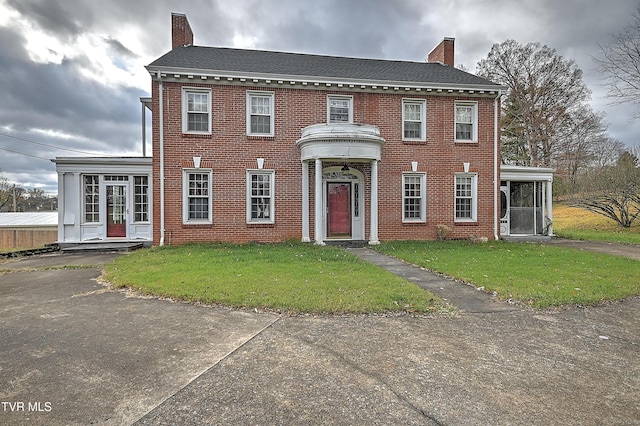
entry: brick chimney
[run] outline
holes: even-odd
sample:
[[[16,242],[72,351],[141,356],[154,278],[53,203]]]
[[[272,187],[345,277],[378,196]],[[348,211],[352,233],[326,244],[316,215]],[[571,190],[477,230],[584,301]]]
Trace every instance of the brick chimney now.
[[[451,67],[454,67],[454,46],[455,38],[445,37],[442,42],[431,51],[428,55],[427,62],[439,62]]]
[[[171,14],[172,24],[172,49],[183,46],[193,45],[193,33],[190,26],[185,14],[173,13]]]

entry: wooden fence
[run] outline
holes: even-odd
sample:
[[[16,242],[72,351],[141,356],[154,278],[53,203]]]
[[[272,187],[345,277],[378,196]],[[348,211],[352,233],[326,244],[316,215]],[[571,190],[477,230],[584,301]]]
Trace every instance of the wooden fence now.
[[[14,227],[0,228],[0,251],[4,251],[20,249],[38,248],[50,243],[55,243],[58,238],[58,233],[57,226],[43,226],[39,227]]]

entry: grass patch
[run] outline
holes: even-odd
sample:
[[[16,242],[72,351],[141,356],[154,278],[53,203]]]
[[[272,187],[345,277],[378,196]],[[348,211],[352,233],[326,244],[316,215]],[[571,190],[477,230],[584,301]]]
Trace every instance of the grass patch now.
[[[640,222],[636,222],[630,229],[621,228],[612,220],[584,209],[575,207],[570,207],[564,204],[556,203],[553,209],[553,223],[554,233],[557,237],[572,239],[596,241],[613,242],[627,244],[636,244],[640,245]]]
[[[640,262],[625,258],[558,247],[525,243],[493,242],[482,244],[459,241],[442,242],[392,242],[380,244],[378,250],[434,271],[471,283],[488,291],[497,293],[501,299],[515,299],[527,305],[538,308],[573,304],[593,305],[606,301],[622,299],[640,294]]]
[[[437,312],[443,308],[444,302],[413,284],[373,265],[369,264],[338,248],[291,242],[266,245],[195,244],[139,250],[117,259],[106,266],[104,278],[117,287],[129,287],[142,292],[176,299],[241,308],[256,308],[288,313],[369,313],[402,312],[420,313]]]

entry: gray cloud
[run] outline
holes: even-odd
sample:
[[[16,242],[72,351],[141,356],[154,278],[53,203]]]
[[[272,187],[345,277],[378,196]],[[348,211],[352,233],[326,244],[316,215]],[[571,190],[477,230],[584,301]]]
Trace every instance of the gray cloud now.
[[[88,3],[84,2],[65,2],[64,6],[60,2],[44,0],[31,0],[27,1],[19,0],[7,0],[7,4],[24,16],[29,16],[32,20],[32,22],[47,32],[56,34],[62,38],[72,39],[79,35],[83,31],[86,26],[90,27],[92,14]]]

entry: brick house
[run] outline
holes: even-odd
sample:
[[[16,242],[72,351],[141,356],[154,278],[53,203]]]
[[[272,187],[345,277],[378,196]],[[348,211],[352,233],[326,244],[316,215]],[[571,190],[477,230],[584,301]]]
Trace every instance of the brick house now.
[[[152,111],[152,154],[147,219],[152,231],[148,238],[156,245],[204,241],[233,242],[299,240],[321,244],[333,240],[353,240],[376,244],[383,240],[434,240],[438,224],[451,228],[450,238],[496,238],[509,233],[505,196],[511,184],[500,177],[499,132],[500,95],[506,88],[454,67],[454,39],[446,38],[430,52],[426,62],[378,60],[238,49],[194,46],[192,30],[185,14],[172,14],[172,50],[146,66],[152,81],[151,98],[140,99]],[[548,232],[551,213],[551,170],[529,175],[530,169],[516,168],[510,173],[519,180],[536,179],[531,211],[521,216],[534,221],[533,234]],[[99,175],[95,179],[95,199],[106,190]],[[84,217],[79,202],[74,215]],[[97,200],[92,208],[106,210]]]
[[[374,244],[382,240],[436,238],[436,225],[450,226],[453,238],[483,237],[494,238],[498,233],[499,130],[498,119],[501,86],[454,68],[454,39],[446,38],[429,55],[428,63],[347,58],[251,50],[194,46],[191,28],[185,15],[172,14],[172,50],[147,66],[152,79],[153,155],[154,244],[176,244],[191,241],[278,241],[292,238],[321,243],[331,239],[364,240]]]

